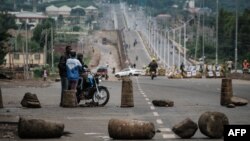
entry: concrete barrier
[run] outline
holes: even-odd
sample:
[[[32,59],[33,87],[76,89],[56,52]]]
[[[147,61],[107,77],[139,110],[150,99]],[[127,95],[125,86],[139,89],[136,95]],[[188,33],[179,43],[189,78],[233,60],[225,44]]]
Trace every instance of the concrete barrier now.
[[[108,128],[109,136],[114,139],[134,139],[132,140],[141,139],[151,139],[154,137],[155,133],[155,128],[153,123],[145,121],[134,120],[122,119],[111,119],[110,121],[109,119]]]
[[[64,90],[63,96],[62,107],[77,107],[77,103],[76,92],[75,90]]]
[[[134,107],[133,92],[133,87],[132,80],[128,77],[124,77],[122,80],[122,88],[121,103],[121,107]]]
[[[19,119],[18,128],[18,136],[21,138],[58,138],[62,136],[63,134],[64,128],[64,124],[61,123],[51,122],[39,119],[29,119],[22,117]]]
[[[204,112],[200,117],[198,121],[198,125],[201,132],[202,133],[207,136],[211,138],[221,138],[223,136],[224,130],[224,125],[228,125],[229,123],[229,121],[226,115],[222,113],[218,112]]]
[[[221,97],[220,104],[223,106],[227,106],[227,105],[232,103],[231,101],[232,95],[233,97],[232,83],[232,79],[227,78],[223,78],[225,79],[222,79],[221,88]]]

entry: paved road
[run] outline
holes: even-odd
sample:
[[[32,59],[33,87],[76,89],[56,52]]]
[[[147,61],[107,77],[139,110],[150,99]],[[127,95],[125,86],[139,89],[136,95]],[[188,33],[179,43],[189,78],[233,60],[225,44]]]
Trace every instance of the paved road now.
[[[153,140],[162,140],[168,138],[168,140],[180,140],[171,131],[172,126],[188,117],[197,122],[199,117],[203,112],[210,111],[217,111],[225,113],[228,117],[231,124],[250,124],[250,107],[249,105],[241,107],[231,108],[222,107],[219,103],[220,99],[220,79],[189,79],[171,80],[164,77],[157,77],[154,81],[147,77],[132,77],[133,83],[134,101],[135,107],[131,108],[120,108],[121,98],[121,81],[115,81],[111,82],[105,81],[102,84],[108,87],[111,95],[110,102],[104,107],[92,107],[64,108],[59,107],[59,103],[60,83],[54,83],[51,87],[43,88],[28,88],[22,87],[6,88],[2,88],[5,109],[0,109],[0,115],[27,116],[37,118],[60,121],[65,124],[65,130],[74,133],[67,137],[63,137],[57,140],[67,141],[65,140],[77,140],[81,139],[95,141],[111,140],[108,134],[108,121],[113,118],[126,119],[138,119],[153,122],[156,128],[162,130],[162,133],[157,133]],[[29,91],[35,93],[36,93],[42,105],[42,109],[28,109],[20,107],[20,102],[25,92]],[[250,96],[248,94],[250,82],[235,80],[233,82],[234,95],[246,98],[246,99],[250,100]],[[175,102],[174,108],[164,108],[154,107],[150,102],[155,99],[169,99]],[[198,131],[192,140],[209,140]]]

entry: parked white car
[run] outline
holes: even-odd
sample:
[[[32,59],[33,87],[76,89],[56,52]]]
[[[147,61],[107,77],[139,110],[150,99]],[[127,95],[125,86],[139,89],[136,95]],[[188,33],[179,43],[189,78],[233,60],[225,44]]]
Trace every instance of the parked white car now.
[[[126,68],[124,69],[119,72],[115,73],[115,77],[130,76],[138,76],[143,74],[143,70],[132,68]]]

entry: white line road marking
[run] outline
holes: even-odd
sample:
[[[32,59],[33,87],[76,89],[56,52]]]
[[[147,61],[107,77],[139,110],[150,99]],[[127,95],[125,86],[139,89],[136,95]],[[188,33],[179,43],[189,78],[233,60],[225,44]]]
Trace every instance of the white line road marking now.
[[[149,101],[149,98],[145,98],[146,101]]]
[[[144,95],[142,96],[146,98],[148,96]]]
[[[111,138],[108,136],[96,136],[98,137],[106,140]]]
[[[162,132],[171,132],[173,131],[169,128],[160,128],[158,129]]]
[[[151,110],[155,110],[155,107],[154,106],[150,106],[150,107]]]
[[[83,133],[86,135],[99,135],[104,133],[96,133],[90,132],[92,133]]]
[[[156,120],[157,124],[163,124],[163,121],[160,119],[158,119]]]
[[[150,105],[153,103],[149,102],[147,103]]]
[[[163,138],[166,139],[170,139],[177,138],[175,134],[163,134]]]
[[[84,119],[84,117],[67,117],[68,120],[75,120]]]
[[[153,112],[154,117],[155,116],[159,116],[158,112]]]

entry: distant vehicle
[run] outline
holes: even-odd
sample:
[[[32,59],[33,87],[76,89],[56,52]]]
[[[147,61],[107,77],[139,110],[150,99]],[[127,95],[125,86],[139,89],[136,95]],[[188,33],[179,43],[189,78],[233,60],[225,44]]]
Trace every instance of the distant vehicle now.
[[[119,72],[115,73],[115,77],[131,76],[138,76],[143,74],[143,70],[132,68],[126,68],[124,69]]]
[[[102,66],[98,68],[96,74],[97,75],[101,77],[106,79],[107,81],[108,77],[108,68],[103,66]]]

